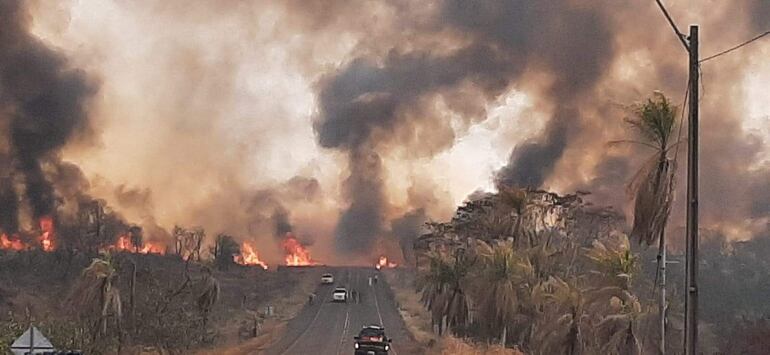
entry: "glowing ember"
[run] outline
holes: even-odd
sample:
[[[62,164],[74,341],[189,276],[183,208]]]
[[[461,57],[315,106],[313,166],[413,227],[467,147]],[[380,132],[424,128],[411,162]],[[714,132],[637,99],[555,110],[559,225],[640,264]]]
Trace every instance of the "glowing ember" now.
[[[378,263],[374,266],[378,269],[385,267],[389,268],[393,268],[397,267],[397,263],[388,262],[388,260],[386,256],[380,256]]]
[[[55,249],[54,230],[54,223],[51,217],[46,216],[39,219],[39,223],[42,234],[38,239],[43,250],[47,252],[51,252]]]
[[[113,246],[110,247],[111,250],[121,251],[133,253],[148,254],[165,254],[166,248],[164,245],[158,243],[148,242],[144,242],[142,246],[140,247],[134,244],[129,235],[121,235]]]
[[[18,237],[9,237],[5,234],[0,234],[0,249],[4,249],[20,251],[28,248]]]
[[[267,264],[260,260],[258,256],[258,253],[248,242],[244,242],[241,247],[241,253],[233,257],[235,262],[242,265],[253,266],[259,265],[264,269],[268,269]]]
[[[285,261],[287,266],[307,266],[317,264],[311,258],[309,252],[305,248],[291,233],[287,233],[285,239],[282,244],[285,254]]]

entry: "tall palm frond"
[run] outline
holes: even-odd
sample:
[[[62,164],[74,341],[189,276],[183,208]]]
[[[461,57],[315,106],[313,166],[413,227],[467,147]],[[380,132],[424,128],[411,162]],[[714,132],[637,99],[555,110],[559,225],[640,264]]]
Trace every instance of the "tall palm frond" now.
[[[485,328],[489,331],[502,330],[502,340],[507,333],[508,327],[520,312],[523,305],[529,301],[525,298],[529,293],[528,288],[534,277],[534,269],[527,256],[516,251],[511,242],[499,242],[493,245],[478,240],[476,248],[477,264],[473,277],[475,299],[478,303],[479,309],[485,322]]]
[[[584,309],[584,296],[581,290],[576,287],[573,282],[568,282],[558,277],[550,277],[533,288],[533,300],[539,304],[540,308],[544,310],[539,322],[532,340],[533,349],[537,349],[539,354],[581,354],[584,347],[582,326],[586,319]]]
[[[444,252],[438,251],[431,251],[426,254],[429,261],[428,269],[421,281],[421,300],[430,311],[434,325],[439,324],[439,332],[442,332],[444,322],[449,329],[464,326],[469,319],[470,311],[469,301],[464,287],[465,279],[471,268],[473,261],[465,255],[463,250],[459,249],[451,256]]]
[[[102,258],[93,259],[92,263],[84,269],[70,296],[70,303],[83,319],[96,319],[96,326],[94,330],[94,337],[99,333],[103,334],[107,332],[107,325],[109,317],[114,317],[116,323],[119,328],[122,316],[122,305],[119,290],[112,284],[117,273],[109,253]]]
[[[530,198],[529,191],[525,189],[506,187],[501,187],[500,193],[500,197],[503,204],[514,211],[516,215],[516,219],[513,225],[512,235],[515,241],[518,243],[522,241],[521,230],[523,220]]]
[[[220,287],[219,283],[211,273],[211,271],[207,269],[207,273],[202,282],[202,290],[197,299],[197,304],[200,311],[206,316],[208,315],[218,300],[220,295]]]
[[[614,233],[609,236],[601,240],[597,239],[592,242],[592,246],[585,251],[585,256],[592,262],[594,271],[601,278],[605,280],[610,280],[613,284],[626,290],[630,288],[631,279],[638,270],[639,266],[638,261],[638,257],[631,252],[629,242],[627,236],[621,233]]]
[[[674,175],[676,170],[675,161],[668,157],[669,150],[679,142],[672,141],[677,109],[662,93],[656,93],[645,102],[633,108],[633,117],[625,119],[627,123],[634,129],[646,146],[653,146],[656,150],[655,154],[642,166],[629,185],[629,189],[634,199],[634,219],[632,231],[632,236],[640,242],[651,245],[659,238],[665,227],[670,212],[673,192]]]

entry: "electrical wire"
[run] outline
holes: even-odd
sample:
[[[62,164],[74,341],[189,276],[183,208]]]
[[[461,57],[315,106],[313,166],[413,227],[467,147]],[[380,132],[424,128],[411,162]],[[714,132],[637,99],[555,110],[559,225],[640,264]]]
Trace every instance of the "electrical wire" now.
[[[710,56],[700,60],[699,64],[726,54],[738,49],[751,43],[765,36],[770,35],[770,31],[767,31],[752,38],[740,44],[723,51]]]
[[[685,48],[685,49],[689,51],[689,46],[685,39],[687,37],[680,31],[664,6],[660,0],[656,0],[656,2],[674,31],[678,38]]]

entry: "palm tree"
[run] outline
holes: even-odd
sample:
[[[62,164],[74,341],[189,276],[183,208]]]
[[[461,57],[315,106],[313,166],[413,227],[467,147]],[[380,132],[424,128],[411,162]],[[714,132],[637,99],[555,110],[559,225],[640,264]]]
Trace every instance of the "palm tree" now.
[[[639,354],[641,350],[636,334],[639,318],[643,316],[640,303],[630,290],[630,282],[638,267],[637,258],[630,253],[628,240],[625,235],[616,233],[602,240],[596,240],[591,248],[587,249],[584,254],[589,261],[590,271],[582,276],[565,279],[553,276],[535,286],[531,297],[541,311],[535,325],[530,345],[533,354],[580,354],[587,353],[616,354]],[[593,279],[584,275],[593,275]]]
[[[219,283],[213,275],[210,269],[206,266],[205,271],[206,274],[201,282],[202,286],[202,290],[197,298],[197,304],[199,309],[203,315],[204,326],[207,323],[209,314],[218,300],[220,295],[220,287]]]
[[[535,354],[565,354],[572,355],[582,353],[584,348],[583,333],[582,329],[588,318],[585,313],[586,300],[582,291],[572,282],[565,281],[558,277],[550,277],[545,281],[540,283],[532,290],[532,298],[538,305],[542,312],[535,327],[531,346]]]
[[[472,279],[474,283],[474,294],[489,335],[494,336],[499,334],[491,334],[496,330],[501,330],[500,339],[501,344],[506,345],[509,326],[521,313],[522,304],[527,302],[529,293],[528,289],[534,276],[534,270],[527,257],[517,252],[510,241],[502,241],[492,245],[479,240],[476,247],[477,263]]]
[[[110,254],[106,254],[103,258],[95,258],[90,265],[83,270],[81,277],[76,284],[70,299],[72,304],[83,318],[96,320],[92,327],[92,335],[95,340],[99,334],[106,334],[109,318],[113,316],[120,332],[122,310],[120,291],[112,284],[117,274]]]
[[[635,202],[634,209],[634,219],[632,237],[651,246],[661,235],[665,227],[670,211],[673,188],[673,178],[675,171],[675,161],[669,157],[670,150],[680,143],[673,139],[677,109],[662,93],[656,93],[645,102],[632,108],[634,116],[625,120],[634,129],[641,140],[631,140],[621,141],[633,143],[653,149],[654,153],[642,166],[633,178],[629,186]]]
[[[602,282],[608,282],[613,286],[619,287],[623,290],[629,290],[632,276],[638,271],[639,266],[638,261],[638,257],[633,254],[630,249],[630,245],[627,235],[620,233],[612,233],[601,240],[597,239],[592,242],[592,247],[585,251],[585,255],[592,263],[594,274],[599,276]]]
[[[641,354],[641,348],[640,343],[636,335],[636,326],[640,318],[644,316],[641,305],[638,299],[630,290],[632,278],[639,268],[638,258],[631,253],[628,238],[623,234],[615,233],[603,240],[595,240],[592,246],[586,253],[587,258],[592,261],[594,273],[604,285],[586,291],[586,297],[590,299],[587,306],[597,312],[605,313],[594,327],[596,333],[595,338],[598,342],[601,353],[612,354]]]
[[[500,186],[500,197],[503,205],[506,206],[516,213],[516,219],[512,233],[513,237],[517,244],[521,242],[521,229],[524,216],[529,199],[529,192],[525,189]],[[529,240],[529,246],[531,246],[531,240]]]
[[[680,143],[673,138],[677,110],[663,94],[657,92],[645,102],[633,108],[634,117],[626,119],[640,137],[642,141],[627,141],[654,149],[654,153],[642,166],[629,184],[630,191],[634,197],[634,219],[631,237],[638,239],[640,243],[651,245],[658,240],[657,274],[660,279],[660,292],[659,311],[661,328],[660,333],[661,353],[665,352],[665,317],[667,305],[665,285],[666,279],[666,258],[665,229],[670,212],[673,195],[677,152],[669,159],[669,152]]]
[[[438,331],[441,335],[445,328],[452,329],[457,329],[465,325],[468,321],[470,312],[469,301],[464,288],[465,279],[469,272],[473,262],[465,253],[463,249],[457,249],[452,257],[441,251],[431,251],[426,254],[429,261],[428,271],[421,280],[422,301],[431,312],[433,325],[438,325]]]

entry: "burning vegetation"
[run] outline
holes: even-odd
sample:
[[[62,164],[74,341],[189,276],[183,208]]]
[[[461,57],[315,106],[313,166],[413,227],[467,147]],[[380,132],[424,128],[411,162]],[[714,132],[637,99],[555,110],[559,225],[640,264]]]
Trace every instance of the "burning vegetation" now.
[[[240,253],[233,256],[235,263],[246,266],[259,266],[266,270],[268,269],[268,265],[260,259],[257,250],[248,242],[243,242],[240,248]]]
[[[38,248],[46,252],[53,252],[56,248],[56,238],[53,218],[48,216],[39,218],[39,235],[33,238],[25,237],[26,233],[19,233],[10,234],[3,233],[0,229],[0,250],[12,250],[17,251]]]
[[[380,256],[377,263],[375,264],[375,268],[379,270],[379,269],[386,268],[394,268],[398,266],[396,263],[390,262],[389,262],[387,257],[385,256]]]
[[[309,251],[290,233],[287,233],[285,238],[281,244],[285,254],[285,264],[288,266],[309,266],[318,264],[310,257]]]
[[[111,249],[116,251],[123,252],[146,254],[150,253],[155,254],[165,254],[166,250],[166,246],[159,243],[147,242],[141,243],[141,241],[135,242],[130,235],[120,235],[117,241]]]

